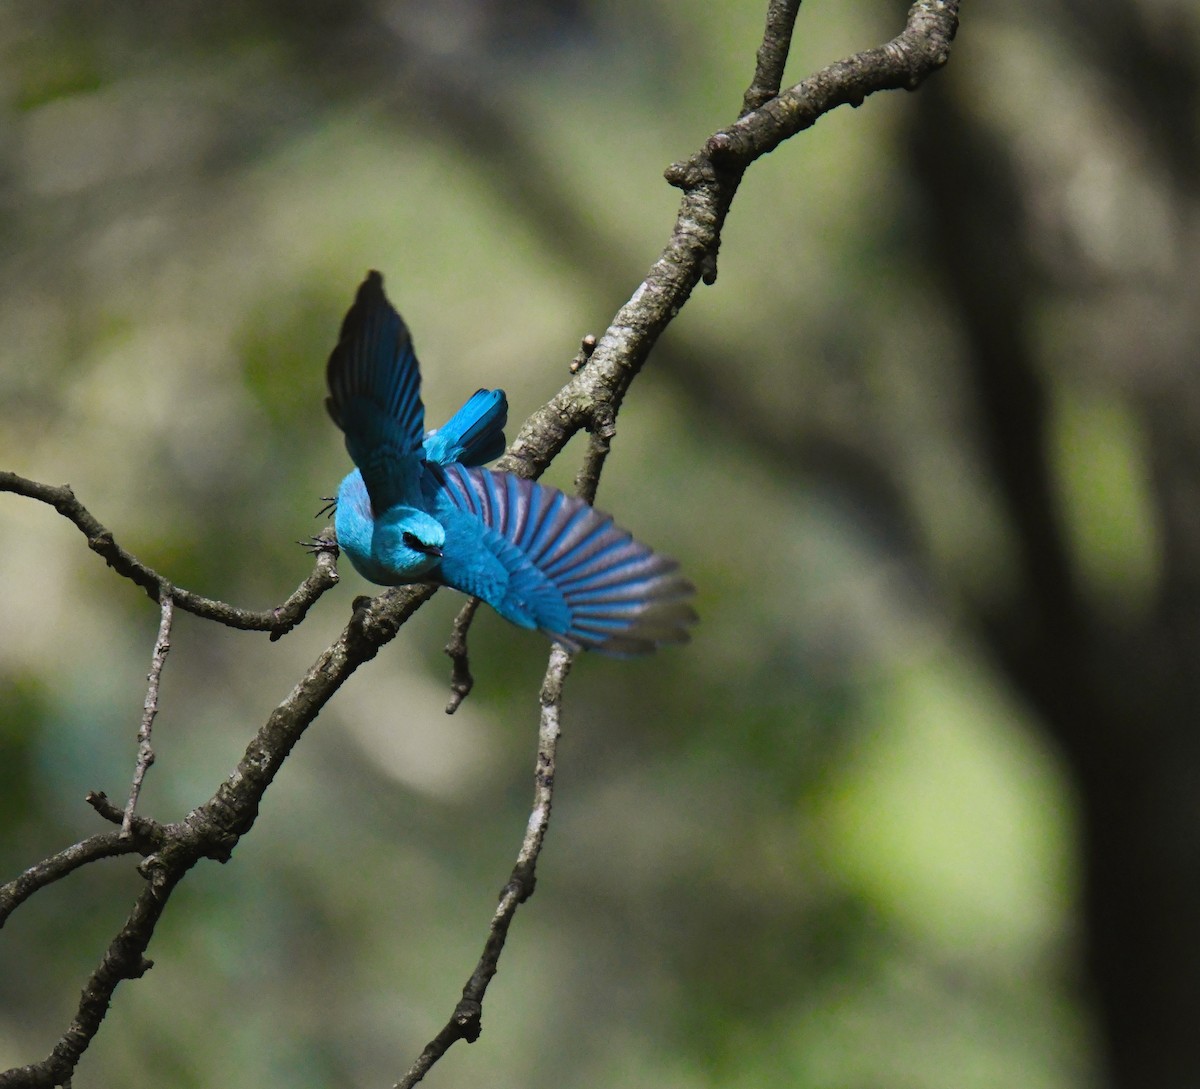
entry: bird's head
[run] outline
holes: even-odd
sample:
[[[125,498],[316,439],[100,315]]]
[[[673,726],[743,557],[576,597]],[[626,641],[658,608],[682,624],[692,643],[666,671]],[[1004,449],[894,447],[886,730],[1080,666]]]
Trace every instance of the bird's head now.
[[[397,583],[417,580],[440,563],[446,534],[442,524],[428,514],[415,508],[398,506],[388,511],[376,521],[372,545],[373,560],[393,574]]]

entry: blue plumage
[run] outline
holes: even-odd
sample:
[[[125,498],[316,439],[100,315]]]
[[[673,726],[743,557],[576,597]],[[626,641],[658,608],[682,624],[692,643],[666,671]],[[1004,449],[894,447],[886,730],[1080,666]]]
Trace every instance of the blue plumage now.
[[[357,467],[341,482],[334,521],[339,544],[361,575],[383,585],[429,582],[448,585],[489,602],[503,617],[522,627],[540,629],[572,650],[588,648],[619,655],[648,652],[660,644],[687,641],[687,626],[697,619],[688,602],[694,587],[678,573],[676,563],[653,552],[581,499],[515,475],[480,467],[503,452],[507,405],[503,390],[478,390],[442,428],[424,434],[419,369],[407,327],[385,297],[381,274],[371,271],[360,288],[327,366],[328,412],[345,434],[347,448]]]
[[[458,463],[470,466],[482,465],[499,457],[505,450],[504,427],[507,421],[507,401],[503,390],[479,389],[443,427],[429,432],[424,439],[424,457],[426,461],[441,465]]]
[[[331,393],[325,404],[333,420],[345,433],[348,452],[362,473],[376,510],[385,510],[394,505],[413,501],[419,493],[418,455],[424,439],[424,408],[420,396],[420,374],[408,329],[396,311],[386,302],[380,274],[372,271],[360,287],[355,302],[343,321],[338,343],[327,364],[327,382]]]

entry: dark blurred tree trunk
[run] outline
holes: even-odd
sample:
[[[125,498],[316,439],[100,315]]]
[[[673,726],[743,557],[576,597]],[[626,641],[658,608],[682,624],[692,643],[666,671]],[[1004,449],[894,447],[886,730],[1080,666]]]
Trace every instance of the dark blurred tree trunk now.
[[[974,617],[1003,674],[1038,713],[1070,764],[1080,800],[1084,883],[1082,910],[1087,990],[1097,1012],[1111,1084],[1126,1089],[1200,1086],[1200,640],[1200,417],[1193,366],[1200,330],[1196,307],[1189,311],[1190,335],[1141,337],[1130,305],[1126,366],[1104,370],[1077,355],[1071,360],[1044,357],[1031,333],[1048,302],[1087,282],[1085,269],[1074,282],[1036,253],[1030,179],[1018,170],[1013,149],[964,112],[952,78],[928,87],[914,109],[913,160],[923,202],[921,232],[962,330],[985,461],[1014,543],[1016,578],[1001,599],[974,602]],[[1132,617],[1086,598],[1066,540],[1049,453],[1049,379],[1057,373],[1115,390],[1138,416],[1147,437],[1162,548],[1161,580],[1152,604]],[[1195,221],[1195,164],[1193,111],[1181,125],[1159,116],[1179,101],[1128,92],[1119,101],[1144,118],[1162,172],[1181,223]],[[1118,55],[1127,63],[1112,75],[1114,96],[1123,82],[1145,89],[1141,76],[1178,75],[1179,56],[1166,63],[1129,17],[1108,24],[1125,48],[1093,25],[1086,36],[1102,59]],[[1186,269],[1158,304],[1186,306]],[[1146,289],[1132,274],[1113,296]]]

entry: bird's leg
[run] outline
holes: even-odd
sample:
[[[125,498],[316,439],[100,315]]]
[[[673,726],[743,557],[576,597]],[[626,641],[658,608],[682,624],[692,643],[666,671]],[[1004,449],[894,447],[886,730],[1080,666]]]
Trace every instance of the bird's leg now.
[[[307,551],[314,556],[327,553],[331,554],[336,558],[340,552],[334,531],[332,527],[325,527],[320,533],[305,540],[296,542]]]

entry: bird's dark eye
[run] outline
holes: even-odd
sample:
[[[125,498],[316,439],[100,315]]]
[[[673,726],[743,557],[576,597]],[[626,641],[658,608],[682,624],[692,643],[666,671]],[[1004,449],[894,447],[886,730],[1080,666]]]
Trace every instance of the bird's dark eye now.
[[[440,547],[429,543],[411,531],[403,531],[401,537],[403,544],[413,551],[434,558],[441,558],[443,554]]]

